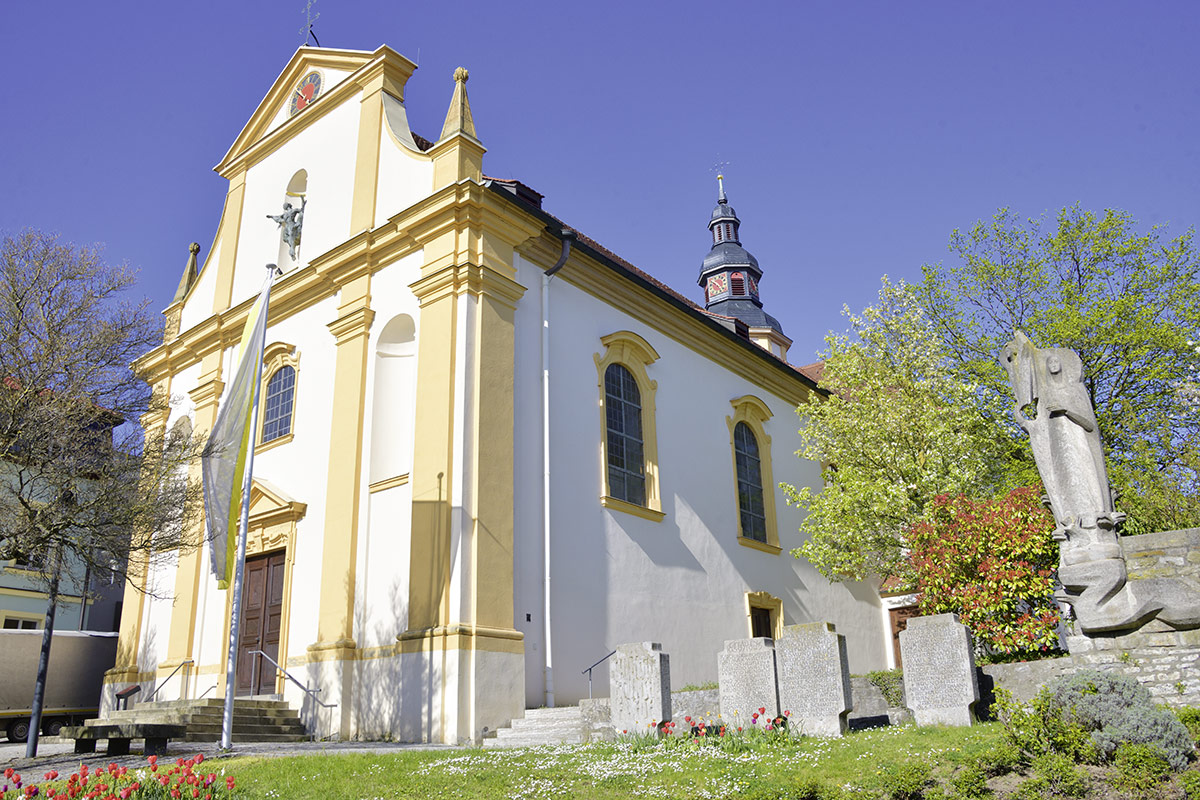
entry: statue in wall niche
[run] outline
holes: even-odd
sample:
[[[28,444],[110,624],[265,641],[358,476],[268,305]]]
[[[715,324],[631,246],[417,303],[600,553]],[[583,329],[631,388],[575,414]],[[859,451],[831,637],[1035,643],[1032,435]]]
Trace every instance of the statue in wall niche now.
[[[1180,580],[1167,578],[1128,581],[1125,561],[1119,542],[1119,530],[1125,515],[1115,510],[1095,414],[1083,378],[1082,362],[1076,352],[1063,348],[1038,348],[1019,330],[1000,354],[1015,394],[1014,418],[1030,437],[1034,457],[1057,525],[1053,535],[1060,545],[1058,600],[1070,605],[1084,634],[1132,629],[1156,618],[1176,628],[1200,627],[1200,595]]]
[[[300,243],[304,209],[306,205],[306,198],[301,197],[301,208],[295,208],[291,203],[285,202],[283,206],[283,212],[279,215],[266,215],[268,219],[275,221],[280,228],[282,240],[289,246],[289,255],[292,260],[296,261],[296,250]]]

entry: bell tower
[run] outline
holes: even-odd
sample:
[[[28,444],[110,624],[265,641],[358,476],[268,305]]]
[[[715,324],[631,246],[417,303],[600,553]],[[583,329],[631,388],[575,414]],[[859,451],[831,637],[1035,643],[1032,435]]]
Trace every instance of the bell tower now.
[[[718,203],[711,215],[708,225],[712,239],[712,246],[702,265],[698,282],[705,292],[705,308],[711,313],[738,319],[748,325],[750,337],[755,343],[785,360],[791,340],[784,335],[780,323],[763,310],[759,292],[759,284],[763,274],[756,258],[743,247],[740,241],[740,220],[727,198],[722,175],[718,175]]]

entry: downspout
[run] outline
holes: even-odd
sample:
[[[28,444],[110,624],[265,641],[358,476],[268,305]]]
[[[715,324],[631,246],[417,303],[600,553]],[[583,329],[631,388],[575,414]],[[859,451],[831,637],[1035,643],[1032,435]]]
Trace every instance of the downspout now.
[[[550,371],[549,367],[550,327],[550,282],[554,274],[564,266],[576,235],[572,229],[564,228],[557,234],[561,239],[561,254],[554,266],[544,272],[542,279],[542,344],[541,348],[542,372],[542,392],[543,494],[543,557],[544,565],[543,590],[545,707],[555,707],[552,656],[551,605],[551,559],[550,442]]]

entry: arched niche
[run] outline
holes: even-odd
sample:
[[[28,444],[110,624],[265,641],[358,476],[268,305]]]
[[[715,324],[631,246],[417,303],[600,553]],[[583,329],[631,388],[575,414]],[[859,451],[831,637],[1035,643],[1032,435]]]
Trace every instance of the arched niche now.
[[[386,486],[410,472],[412,462],[416,368],[416,327],[414,319],[410,315],[400,314],[388,321],[376,340],[373,403],[372,409],[370,482],[373,486],[379,484]]]
[[[295,208],[303,207],[306,202],[308,175],[306,169],[300,169],[291,177],[278,207],[282,210],[285,204],[289,204]],[[286,272],[299,266],[302,262],[301,242],[297,244],[295,260],[291,257],[289,245],[284,241],[281,229],[279,240],[279,246],[276,263],[282,271]]]

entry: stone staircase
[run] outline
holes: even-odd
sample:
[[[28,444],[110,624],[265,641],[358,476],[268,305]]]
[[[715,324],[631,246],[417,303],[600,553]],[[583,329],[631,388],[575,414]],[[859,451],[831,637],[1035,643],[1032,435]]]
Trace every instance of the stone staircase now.
[[[524,718],[512,720],[511,727],[497,729],[495,738],[484,738],[483,743],[484,748],[529,747],[547,745],[584,743],[588,737],[587,725],[578,706],[531,709],[526,711]]]
[[[97,724],[122,722],[179,724],[187,727],[187,733],[183,741],[204,742],[220,741],[222,728],[224,700],[220,698],[207,698],[196,700],[159,701],[139,704],[130,709],[113,711],[103,720],[89,721]],[[257,699],[237,699],[234,703],[232,739],[236,742],[298,742],[311,740],[298,715],[283,700]]]

